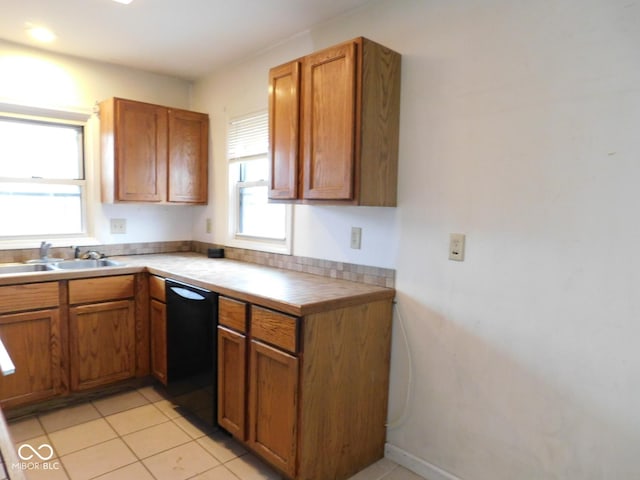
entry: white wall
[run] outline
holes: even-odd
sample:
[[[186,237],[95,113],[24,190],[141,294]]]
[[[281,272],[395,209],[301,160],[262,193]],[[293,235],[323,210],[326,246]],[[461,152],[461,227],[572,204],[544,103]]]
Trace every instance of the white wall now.
[[[96,101],[115,96],[182,108],[190,108],[190,83],[180,79],[53,54],[20,46],[0,40],[0,103],[13,104],[58,110],[91,111]],[[142,205],[104,205],[100,204],[99,177],[90,172],[99,172],[99,153],[98,120],[95,116],[90,118],[87,130],[88,147],[86,153],[88,176],[93,178],[91,185],[91,200],[89,208],[93,210],[95,235],[100,243],[121,243],[170,240],[187,240],[191,238],[193,207]],[[127,218],[127,233],[123,235],[111,235],[109,218]]]
[[[267,68],[361,34],[403,53],[399,197],[398,209],[296,208],[295,254],[396,267],[399,309],[407,329],[414,374],[408,412],[400,426],[389,431],[388,441],[395,447],[417,457],[417,468],[438,478],[432,465],[463,479],[603,479],[640,477],[640,415],[640,355],[636,354],[640,330],[640,261],[633,248],[640,238],[637,209],[640,174],[640,89],[640,5],[626,0],[564,0],[524,2],[509,0],[382,0],[351,15],[331,21],[268,52],[210,75],[195,86],[194,105],[212,114],[214,204],[197,212],[195,237],[222,242],[226,219],[224,134],[227,117],[266,108]],[[401,417],[408,377],[406,354],[395,318],[390,418]],[[467,255],[464,263],[447,261],[448,233],[467,233]],[[363,226],[363,251],[349,250],[347,228]],[[214,217],[215,233],[208,238],[198,231],[207,216]]]

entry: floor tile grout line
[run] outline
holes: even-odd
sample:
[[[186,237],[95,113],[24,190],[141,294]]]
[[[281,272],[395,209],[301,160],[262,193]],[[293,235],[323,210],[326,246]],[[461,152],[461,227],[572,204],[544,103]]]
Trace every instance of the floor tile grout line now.
[[[78,449],[67,452],[62,455],[59,455],[59,457],[65,456],[99,445],[115,439],[120,437],[112,426],[108,424],[109,428],[112,430],[115,435],[116,436],[90,445],[86,445]],[[81,423],[67,428],[72,428],[88,423],[95,421],[94,419],[90,421]],[[52,448],[54,446],[52,440],[50,440]],[[61,432],[62,430],[57,431],[53,433]]]
[[[193,442],[197,442],[191,438],[183,443],[177,444],[159,451],[153,453],[145,457],[142,457],[135,453],[132,448],[123,437],[120,437],[122,440],[129,448],[137,459],[142,462],[147,459],[159,454],[166,452],[170,450]],[[144,431],[142,430],[136,432],[137,433]],[[151,428],[153,427],[148,427]]]
[[[114,414],[119,413],[130,410],[136,408],[140,406],[144,406],[144,404],[136,405],[119,410],[115,411],[105,415],[99,408],[96,404],[96,402],[115,400],[117,403],[116,397],[123,396],[135,392],[139,394],[144,400],[146,404],[151,403],[147,398],[136,389],[130,389],[97,398],[92,399],[88,399],[84,404],[89,404],[103,417]]]
[[[99,478],[99,477],[126,467],[136,463],[142,463],[136,454],[122,437],[115,429],[116,428],[111,427],[116,433],[117,437],[125,446],[132,454],[136,461],[132,462],[128,464],[119,466],[119,467],[112,470],[106,472],[102,472],[102,473],[96,476],[92,477],[92,479]]]
[[[234,472],[228,468],[222,463],[221,464],[214,467],[203,472],[199,473],[198,473],[184,480],[192,480],[202,474],[218,468],[223,468],[228,472],[235,478],[239,480],[244,480],[240,477]]]
[[[141,463],[137,460],[130,463],[124,465],[120,465],[120,466],[111,470],[103,472],[97,475],[88,478],[87,480],[92,480],[97,479],[102,476],[112,473],[120,469],[125,468],[134,464],[139,463]],[[68,477],[72,480],[71,477]]]
[[[139,432],[146,429],[154,426],[161,425],[167,423],[171,421],[171,419],[168,419],[161,422],[143,427],[136,430],[133,430],[122,435],[108,419],[109,418],[105,417],[103,418],[108,422],[110,427],[114,430],[119,437]]]
[[[72,405],[64,406],[60,408],[47,412],[43,412],[34,414],[38,419],[43,429],[47,434],[51,434],[77,425],[98,419],[102,416],[100,412],[92,405],[90,401],[84,403],[80,403],[76,405]],[[69,408],[83,405],[90,405],[95,410],[99,417],[87,420],[80,422],[67,425],[61,428],[57,428],[49,432],[45,426],[45,422],[43,422],[41,417],[52,413],[61,412]]]
[[[53,443],[49,437],[49,433],[45,430],[43,425],[38,415],[34,415],[34,417],[40,426],[44,434],[39,436],[46,436],[47,442],[53,450]],[[62,460],[60,455],[56,455],[55,459],[52,460],[57,460],[60,464],[67,478],[69,479],[71,478]],[[17,444],[25,443],[32,439],[26,439],[19,442],[13,442],[17,447]],[[37,438],[37,436],[32,438]],[[55,449],[54,452],[55,454]]]

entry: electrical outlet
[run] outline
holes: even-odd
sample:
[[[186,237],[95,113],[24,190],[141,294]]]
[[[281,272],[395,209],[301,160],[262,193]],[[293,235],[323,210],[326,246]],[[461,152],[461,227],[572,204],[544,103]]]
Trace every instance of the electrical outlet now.
[[[110,219],[110,230],[111,234],[125,234],[126,232],[126,219]]]
[[[458,233],[450,233],[449,254],[449,260],[460,261],[464,261],[465,241],[465,235]]]
[[[352,249],[361,249],[362,228],[360,227],[352,227],[351,229],[351,233],[350,246]]]

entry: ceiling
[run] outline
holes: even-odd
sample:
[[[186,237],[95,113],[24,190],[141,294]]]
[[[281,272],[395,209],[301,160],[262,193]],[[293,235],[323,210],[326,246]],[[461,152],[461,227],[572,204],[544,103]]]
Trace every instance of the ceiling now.
[[[16,43],[28,45],[52,51],[190,79],[195,79],[234,60],[245,57],[274,45],[313,26],[370,2],[372,0],[135,0],[128,6],[108,0],[0,0],[0,38]],[[26,27],[28,23],[49,27],[58,37],[52,44],[39,44],[27,35]]]

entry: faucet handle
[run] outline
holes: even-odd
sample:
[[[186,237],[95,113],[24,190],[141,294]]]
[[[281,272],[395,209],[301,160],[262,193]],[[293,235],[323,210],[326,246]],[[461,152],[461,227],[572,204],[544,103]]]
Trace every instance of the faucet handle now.
[[[42,259],[46,259],[48,255],[49,248],[52,246],[51,243],[45,242],[47,241],[42,241],[40,245],[39,254],[40,252],[40,258]]]

